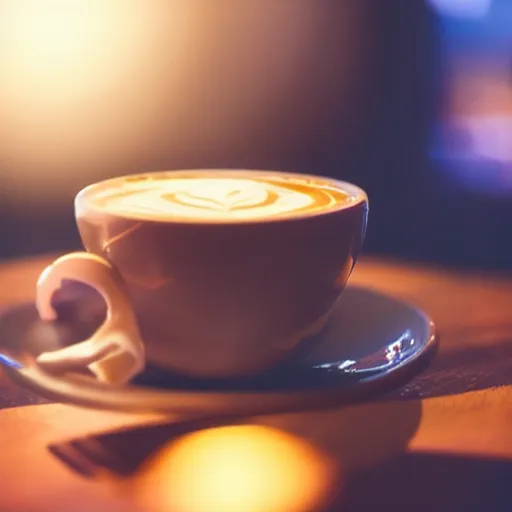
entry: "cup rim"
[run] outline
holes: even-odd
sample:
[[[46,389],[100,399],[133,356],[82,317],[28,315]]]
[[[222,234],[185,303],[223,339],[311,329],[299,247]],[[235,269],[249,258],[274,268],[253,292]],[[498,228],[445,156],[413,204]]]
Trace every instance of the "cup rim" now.
[[[238,177],[242,175],[261,176],[268,177],[277,175],[304,180],[321,181],[324,185],[348,193],[350,199],[339,204],[337,208],[321,211],[298,213],[294,215],[286,216],[235,219],[231,218],[209,219],[188,218],[180,217],[175,219],[169,218],[154,218],[118,213],[110,213],[110,215],[141,222],[173,224],[218,225],[236,225],[263,224],[291,222],[321,217],[351,209],[363,203],[368,203],[367,193],[360,187],[352,183],[321,175],[307,174],[278,170],[268,170],[225,168],[191,168],[187,169],[165,170],[136,173],[118,176],[98,181],[88,185],[81,189],[74,198],[75,218],[81,218],[96,213],[106,214],[105,212],[91,205],[88,199],[89,195],[101,188],[129,178],[141,178],[168,174],[184,176],[201,174],[215,176],[220,175]]]

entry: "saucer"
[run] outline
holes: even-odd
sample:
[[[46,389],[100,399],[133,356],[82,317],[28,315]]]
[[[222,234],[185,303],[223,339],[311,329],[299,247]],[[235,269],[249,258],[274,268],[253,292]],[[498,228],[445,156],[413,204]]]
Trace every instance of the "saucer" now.
[[[33,305],[23,305],[0,313],[0,363],[10,378],[22,386],[48,399],[86,407],[137,413],[163,413],[254,414],[323,406],[330,403],[355,402],[379,392],[387,391],[408,381],[427,365],[435,351],[436,339],[433,323],[425,313],[413,306],[367,288],[349,285],[336,305],[326,329],[313,343],[305,344],[287,361],[264,373],[245,379],[218,380],[185,378],[157,368],[149,367],[128,385],[114,386],[99,382],[91,375],[74,373],[52,374],[44,371],[34,363],[35,357],[43,351],[53,350],[85,338],[97,325],[98,313],[79,291],[61,309],[69,314],[59,316],[59,321],[49,323],[40,321]]]

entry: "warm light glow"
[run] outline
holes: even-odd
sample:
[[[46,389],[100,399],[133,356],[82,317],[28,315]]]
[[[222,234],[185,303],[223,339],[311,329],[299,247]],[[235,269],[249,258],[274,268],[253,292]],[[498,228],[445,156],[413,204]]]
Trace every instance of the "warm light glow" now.
[[[0,0],[0,181],[9,194],[13,210],[47,208],[62,212],[82,186],[112,176],[164,169],[235,166],[294,167],[317,134],[326,134],[341,112],[353,112],[359,96],[357,84],[364,79],[366,38],[360,27],[364,19],[364,2],[337,2],[335,6],[309,1],[213,0]]]
[[[116,13],[116,2],[96,0],[81,1],[77,0],[46,1],[36,0],[26,1],[18,0],[13,2],[4,34],[12,57],[9,62],[12,72],[5,77],[23,93],[33,87],[35,79],[40,95],[27,98],[32,106],[59,102],[81,93],[85,94],[95,88],[101,88],[102,77],[104,73],[110,74],[109,67],[115,63],[114,58],[119,50],[119,44],[129,30],[126,16],[121,17],[115,34],[111,33],[112,20]],[[128,59],[124,58],[118,65],[126,65]],[[91,63],[94,63],[94,73],[90,72]]]
[[[246,425],[225,427],[206,430],[187,435],[160,451],[144,470],[141,478],[140,497],[149,510],[184,512],[307,512],[321,508],[331,494],[335,476],[334,465],[322,454],[306,442],[282,431],[267,427]]]
[[[154,129],[160,106],[159,62],[162,58],[180,68],[190,46],[188,39],[194,37],[189,24],[190,10],[184,2],[169,15],[169,8],[159,0],[1,0],[0,5],[0,164],[3,172],[9,169],[15,180],[18,168],[40,180],[42,174],[52,178],[52,185],[59,186],[68,179],[76,183],[75,173],[83,173],[83,168],[94,178],[95,167],[102,166],[101,172],[122,153],[124,158],[136,157],[144,141]],[[166,86],[172,92],[180,77],[165,76]],[[165,46],[161,39],[165,30]]]

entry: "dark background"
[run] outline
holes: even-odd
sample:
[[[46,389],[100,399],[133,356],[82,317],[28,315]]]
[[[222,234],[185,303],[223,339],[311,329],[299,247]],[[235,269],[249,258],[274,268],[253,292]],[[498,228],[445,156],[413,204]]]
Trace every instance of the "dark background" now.
[[[278,169],[327,175],[355,182],[368,191],[372,207],[365,252],[459,266],[508,269],[512,264],[512,53],[512,2],[505,0],[349,0],[334,3],[327,0],[268,0],[168,2],[149,0],[139,12],[127,12],[119,2],[47,5],[36,12],[0,6],[0,77],[0,259],[78,247],[72,211],[73,196],[84,185],[110,176],[165,169],[217,167]]]

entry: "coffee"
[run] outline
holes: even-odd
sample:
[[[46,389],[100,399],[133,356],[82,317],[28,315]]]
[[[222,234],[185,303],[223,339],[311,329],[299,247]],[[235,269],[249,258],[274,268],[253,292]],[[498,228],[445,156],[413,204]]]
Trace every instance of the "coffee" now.
[[[112,179],[94,191],[91,198],[91,206],[101,211],[115,215],[138,219],[162,221],[177,219],[206,222],[247,221],[262,219],[280,219],[336,210],[351,202],[352,198],[347,192],[335,187],[326,180],[319,179],[303,178],[298,175],[281,175],[277,173],[246,174],[242,171],[236,172],[224,171],[215,176],[211,174],[206,175],[198,171],[189,172],[185,171],[142,175]]]
[[[43,319],[55,318],[52,297],[62,282],[71,279],[92,286],[103,296],[109,312],[99,330],[90,338],[75,345],[40,356],[37,363],[49,371],[64,371],[87,367],[103,381],[122,383],[140,371],[146,361],[179,374],[204,377],[236,377],[257,373],[280,362],[304,339],[316,334],[323,328],[352,270],[364,237],[368,211],[367,197],[363,190],[351,184],[316,176],[264,171],[189,170],[146,174],[115,178],[86,187],[75,198],[75,214],[81,238],[88,252],[72,253],[59,258],[42,273],[37,285],[36,304]]]

